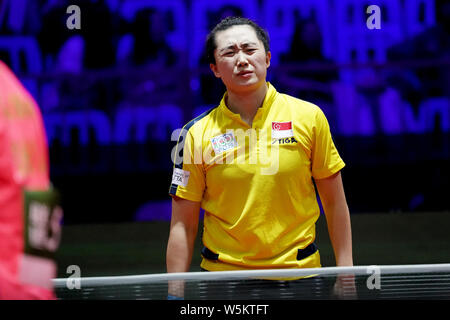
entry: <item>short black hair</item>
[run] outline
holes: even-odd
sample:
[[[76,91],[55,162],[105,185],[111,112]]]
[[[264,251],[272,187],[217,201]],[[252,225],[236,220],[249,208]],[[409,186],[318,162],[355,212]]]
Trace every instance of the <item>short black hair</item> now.
[[[240,17],[226,17],[217,24],[210,32],[207,37],[206,42],[206,53],[208,62],[214,64],[216,63],[214,55],[214,52],[217,47],[216,43],[215,38],[217,32],[226,30],[233,26],[242,25],[248,25],[252,27],[255,31],[258,39],[263,43],[266,53],[270,51],[269,36],[266,30],[265,30],[256,23],[248,18]]]

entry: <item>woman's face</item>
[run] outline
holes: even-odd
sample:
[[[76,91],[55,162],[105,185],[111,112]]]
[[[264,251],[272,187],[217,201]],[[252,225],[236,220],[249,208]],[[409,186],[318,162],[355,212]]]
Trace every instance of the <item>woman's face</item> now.
[[[217,48],[214,53],[216,64],[210,64],[210,68],[219,79],[220,77],[228,90],[239,92],[253,90],[266,83],[267,68],[269,67],[271,54],[265,51],[264,44],[257,37],[255,30],[250,25],[237,25],[216,33],[215,38]]]

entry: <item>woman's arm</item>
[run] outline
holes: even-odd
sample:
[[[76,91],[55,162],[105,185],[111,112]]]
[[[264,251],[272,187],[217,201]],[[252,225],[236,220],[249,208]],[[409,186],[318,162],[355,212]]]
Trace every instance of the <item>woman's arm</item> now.
[[[352,241],[350,215],[345,196],[342,180],[340,172],[339,172],[327,178],[316,180],[316,184],[321,200],[327,221],[328,229],[335,256],[337,266],[353,266]],[[355,278],[353,274],[338,274],[334,288],[334,294],[343,299],[355,299],[357,295],[355,283]]]
[[[168,273],[177,272],[185,272],[189,271],[193,253],[194,244],[198,229],[200,206],[200,202],[195,202],[183,199],[177,197],[173,197],[172,202],[172,215],[166,255],[166,264]],[[184,296],[184,281],[174,281],[169,283],[168,294],[173,296],[182,297]]]
[[[318,191],[321,199],[327,222],[329,234],[335,255],[337,266],[353,266],[352,245],[351,224],[349,210],[347,204],[340,172],[339,172],[327,178],[315,180]]]

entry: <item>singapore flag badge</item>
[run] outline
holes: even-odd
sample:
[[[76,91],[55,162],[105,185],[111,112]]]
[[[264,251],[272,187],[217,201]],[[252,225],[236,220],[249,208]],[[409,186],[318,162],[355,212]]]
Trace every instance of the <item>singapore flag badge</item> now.
[[[279,139],[293,137],[294,135],[292,125],[292,121],[287,121],[289,122],[272,122],[272,139]]]

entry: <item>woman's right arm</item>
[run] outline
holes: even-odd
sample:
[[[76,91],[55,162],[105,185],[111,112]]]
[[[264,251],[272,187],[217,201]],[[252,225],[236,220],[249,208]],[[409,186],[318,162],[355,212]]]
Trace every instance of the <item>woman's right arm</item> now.
[[[193,253],[194,245],[198,229],[200,206],[200,202],[195,202],[179,198],[180,197],[172,197],[172,215],[168,242],[166,256],[167,273],[180,272],[188,272],[190,267]],[[168,295],[179,297],[184,297],[184,281],[169,281]]]

